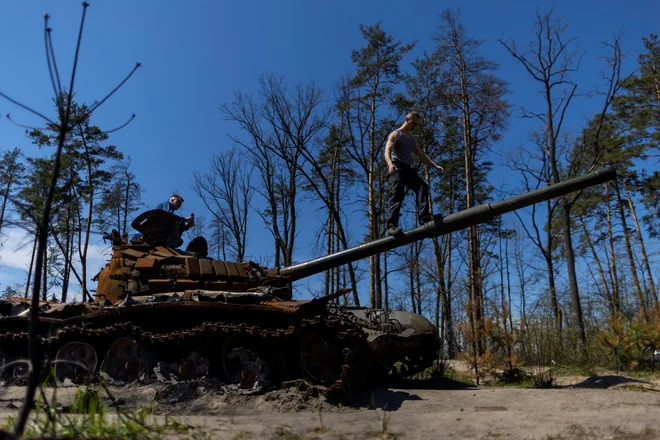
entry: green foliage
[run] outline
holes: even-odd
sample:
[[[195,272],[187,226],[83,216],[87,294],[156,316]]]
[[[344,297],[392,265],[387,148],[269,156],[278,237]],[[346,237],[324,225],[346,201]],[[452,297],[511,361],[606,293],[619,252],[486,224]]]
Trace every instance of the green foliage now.
[[[644,37],[643,41],[646,52],[642,52],[638,57],[639,74],[628,79],[624,85],[626,93],[619,97],[615,104],[617,115],[628,123],[629,132],[636,138],[637,142],[657,146],[660,139],[660,114],[660,90],[658,85],[660,81],[660,40],[657,34],[652,34],[648,37]]]
[[[488,328],[489,332],[488,337],[490,346],[496,358],[496,362],[500,365],[506,365],[512,370],[517,364],[517,355],[511,350],[516,344],[519,337],[519,330],[514,328],[508,328],[507,324],[510,320],[510,307],[505,303],[500,306],[496,302],[492,302],[491,309],[493,312],[493,319],[492,323]]]
[[[412,379],[418,380],[441,381],[446,380],[467,385],[474,385],[472,378],[460,373],[454,368],[451,367],[447,360],[438,359],[433,362],[433,364],[423,371],[412,376]]]
[[[15,149],[3,151],[0,157],[0,231],[1,231],[7,215],[11,200],[24,179],[25,167],[21,160],[22,155],[20,149],[14,148]]]
[[[367,44],[363,47],[352,51],[351,58],[356,67],[356,74],[353,80],[354,85],[359,86],[371,85],[374,89],[380,85],[383,89],[376,90],[381,98],[384,91],[391,91],[391,86],[399,79],[400,71],[400,63],[404,55],[415,47],[415,43],[404,45],[399,41],[395,42],[392,36],[382,29],[379,22],[372,26],[360,25],[362,35]]]
[[[66,301],[67,290],[73,269],[73,260],[78,260],[83,268],[83,274],[74,273],[81,283],[83,291],[87,293],[86,263],[92,224],[100,212],[94,210],[99,194],[109,185],[114,174],[111,169],[112,162],[123,159],[123,155],[114,145],[107,145],[108,135],[90,122],[90,109],[84,104],[80,105],[74,102],[72,106],[68,130],[64,139],[59,172],[54,191],[51,207],[48,239],[53,248],[48,250],[47,270],[52,273],[51,280],[62,287],[62,301]],[[39,216],[44,206],[53,177],[56,153],[51,153],[38,157],[28,157],[26,161],[28,170],[15,199],[22,220],[26,229],[34,231],[40,220]],[[26,133],[32,143],[45,150],[58,146],[60,139],[60,126],[64,123],[62,118],[55,123],[48,123],[45,130],[33,129]],[[62,113],[67,95],[63,92],[54,100],[60,117],[65,117]],[[44,282],[44,294],[49,287]],[[50,265],[53,260],[57,267]]]
[[[380,425],[380,430],[374,434],[381,436],[388,436],[388,429],[389,423],[392,417],[385,411],[387,404],[381,409],[377,407],[373,393],[372,392],[371,399],[371,403],[375,413]]]
[[[305,438],[299,434],[294,431],[288,426],[282,426],[276,428],[275,433],[275,439],[280,440],[302,440]]]
[[[656,305],[648,310],[648,321],[644,316],[638,315],[629,328],[629,337],[632,342],[636,343],[640,353],[640,358],[642,365],[647,362],[654,369],[653,353],[656,348],[660,347],[660,307]],[[649,359],[643,359],[642,355],[645,348],[648,348]]]
[[[621,126],[621,134],[627,145],[636,147],[642,150],[641,158],[645,158],[647,154],[656,155],[660,144],[660,39],[656,33],[643,38],[644,50],[638,57],[638,74],[631,77],[624,83],[624,93],[618,97],[614,104],[614,114]],[[660,224],[660,173],[654,170],[651,174],[643,173],[639,182],[638,187],[647,210],[644,220],[649,227],[651,236],[657,236]]]
[[[21,286],[17,284],[13,285],[7,285],[0,293],[0,299],[1,299],[13,296],[22,296]]]
[[[461,384],[472,386],[475,384],[472,378],[466,375],[461,373],[455,369],[451,367],[446,367],[443,371],[441,377]]]
[[[630,358],[630,352],[633,347],[633,343],[627,333],[627,327],[625,317],[621,312],[617,312],[616,314],[608,319],[606,327],[600,330],[596,335],[596,340],[599,344],[612,350],[615,361],[614,369],[618,373],[622,363],[625,359]]]
[[[532,373],[520,368],[515,368],[504,371],[497,381],[497,386],[514,386],[518,388],[533,388],[537,389],[546,388],[552,388],[554,381],[554,373],[552,368],[539,369]]]
[[[520,365],[550,366],[554,375],[568,375],[591,376],[602,370],[624,371],[628,374],[648,374],[647,369],[655,367],[650,360],[654,347],[660,346],[660,315],[657,308],[650,308],[648,321],[639,316],[632,320],[620,313],[607,319],[604,326],[589,327],[583,350],[578,350],[580,343],[575,333],[570,329],[564,329],[560,340],[550,320],[532,320],[527,322],[514,349],[517,354]]]

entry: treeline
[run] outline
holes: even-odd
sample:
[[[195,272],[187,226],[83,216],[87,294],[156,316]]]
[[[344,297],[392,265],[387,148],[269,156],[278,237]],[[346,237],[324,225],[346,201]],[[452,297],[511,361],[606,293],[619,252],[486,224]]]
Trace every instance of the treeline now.
[[[222,116],[237,130],[230,140],[236,147],[212,158],[210,169],[195,173],[192,184],[212,220],[208,226],[199,220],[195,233],[209,236],[214,257],[241,261],[247,256],[249,216],[256,213],[272,236],[272,266],[294,263],[300,231],[316,231],[316,255],[335,252],[383,236],[387,193],[387,167],[382,155],[387,137],[411,108],[420,112],[424,123],[415,135],[423,151],[446,170],[442,176],[422,170],[432,189],[432,211],[445,215],[502,197],[488,179],[496,152],[510,169],[510,181],[520,181],[518,192],[529,191],[608,165],[617,167],[619,180],[535,206],[506,224],[502,219],[370,257],[368,264],[359,262],[327,271],[316,296],[351,287],[350,304],[409,310],[432,317],[440,328],[444,351],[450,358],[465,352],[478,373],[500,364],[598,361],[638,361],[643,349],[660,345],[658,298],[651,257],[644,238],[658,233],[659,174],[644,169],[657,153],[660,121],[660,41],[656,34],[646,37],[633,74],[624,75],[621,37],[616,35],[602,44],[602,83],[600,89],[586,97],[572,77],[580,68],[581,53],[577,41],[554,11],[536,13],[528,44],[502,39],[500,45],[537,84],[539,95],[534,106],[521,111],[537,125],[526,146],[513,151],[503,150],[502,135],[513,120],[514,104],[506,99],[512,86],[498,73],[498,67],[463,25],[456,10],[444,10],[431,34],[435,50],[416,57],[409,70],[402,67],[404,58],[414,53],[415,43],[396,41],[380,24],[360,27],[363,43],[350,54],[354,67],[338,79],[334,88],[326,92],[311,82],[292,85],[272,72],[261,75],[255,95],[236,91],[232,102],[221,104]],[[80,274],[64,255],[84,261],[91,228],[114,228],[123,233],[139,198],[140,187],[118,149],[105,146],[106,135],[83,120],[68,143],[48,253],[48,281],[62,287],[61,299],[66,301],[66,287],[72,272],[87,293],[85,263]],[[1,179],[4,217],[7,200],[16,202],[17,222],[30,222],[48,171],[48,159],[21,159],[16,150],[4,153]],[[566,114],[579,99],[589,99],[597,110],[578,132],[567,128]],[[301,207],[312,204],[321,220],[315,225],[299,223]],[[32,131],[28,134],[35,144],[45,146],[55,141],[47,133]],[[605,351],[596,347],[612,347],[610,330],[626,343],[627,350]],[[403,215],[409,223],[415,216]]]
[[[90,123],[88,106],[73,103],[70,117],[70,126],[61,156],[61,167],[55,190],[48,230],[48,244],[44,251],[41,279],[41,298],[66,302],[71,280],[75,280],[82,290],[83,300],[92,300],[89,284],[95,273],[90,273],[87,263],[92,235],[115,229],[124,235],[128,234],[131,216],[140,206],[141,188],[130,168],[131,162],[116,146],[108,144],[109,135]],[[5,286],[3,294],[27,297],[34,277],[33,269],[36,258],[38,225],[48,189],[52,181],[55,158],[54,148],[58,143],[59,124],[64,115],[60,114],[59,123],[48,123],[45,129],[26,129],[27,138],[46,154],[26,158],[18,147],[2,152],[0,158],[0,186],[2,193],[2,208],[0,212],[0,234],[6,234],[8,227],[22,228],[32,238],[30,259],[25,286]],[[62,100],[55,108],[64,108],[66,91],[56,98]]]

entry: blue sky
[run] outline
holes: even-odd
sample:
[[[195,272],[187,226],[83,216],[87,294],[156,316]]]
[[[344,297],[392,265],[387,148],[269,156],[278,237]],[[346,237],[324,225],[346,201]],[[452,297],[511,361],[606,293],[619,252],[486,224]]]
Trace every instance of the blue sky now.
[[[136,61],[143,64],[133,78],[96,113],[94,123],[104,129],[115,128],[135,113],[137,118],[127,127],[111,136],[111,141],[133,159],[133,168],[144,190],[144,202],[152,208],[175,190],[185,194],[184,213],[204,214],[202,206],[190,189],[193,171],[206,171],[209,157],[233,147],[226,133],[235,133],[235,127],[224,121],[219,106],[231,101],[235,89],[249,94],[256,90],[259,76],[268,71],[284,76],[290,84],[313,81],[328,92],[343,73],[351,69],[350,51],[364,45],[358,26],[378,23],[396,39],[406,43],[417,39],[417,46],[403,62],[406,71],[415,57],[433,49],[432,34],[439,22],[439,13],[446,7],[461,7],[463,22],[472,38],[486,40],[481,53],[500,64],[499,75],[509,83],[512,92],[507,98],[517,107],[542,105],[534,83],[497,42],[497,38],[512,38],[521,44],[529,40],[537,6],[544,12],[554,3],[545,2],[497,1],[326,1],[162,1],[96,0],[88,9],[76,86],[77,100],[89,103],[103,96],[132,69]],[[80,1],[0,1],[0,91],[52,116],[51,89],[44,53],[42,16],[49,12],[58,65],[67,85],[81,11]],[[659,31],[657,2],[567,1],[554,2],[556,13],[566,18],[570,35],[577,36],[585,53],[580,72],[573,77],[585,91],[596,86],[603,53],[600,42],[617,31],[624,31],[623,47],[630,52],[623,68],[627,73],[636,67],[636,56],[642,49],[641,37]],[[3,117],[9,112],[18,123],[40,126],[40,120],[10,103],[0,99],[0,149],[20,146],[27,155],[38,154],[19,128]],[[497,147],[501,152],[525,142],[531,126],[516,110],[502,142]],[[570,128],[579,129],[585,119],[601,105],[600,101],[585,99],[576,101],[569,116]],[[255,214],[252,229],[257,237],[249,242],[249,254],[261,258],[271,253],[272,245],[261,249],[258,231],[263,230]],[[6,242],[0,265],[0,284],[15,279],[6,263],[13,248]],[[304,233],[299,237],[295,260],[308,260],[312,236]],[[492,177],[496,185],[509,184],[506,174],[496,167]],[[304,211],[303,216],[313,216],[313,208]]]

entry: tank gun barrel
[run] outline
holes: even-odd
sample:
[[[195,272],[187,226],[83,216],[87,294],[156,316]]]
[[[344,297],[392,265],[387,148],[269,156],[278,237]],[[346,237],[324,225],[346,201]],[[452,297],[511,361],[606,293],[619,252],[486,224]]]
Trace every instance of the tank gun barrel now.
[[[287,276],[293,281],[307,277],[341,265],[356,261],[366,257],[380,253],[426,238],[436,237],[490,221],[497,216],[576,191],[616,179],[616,172],[614,168],[608,167],[577,177],[557,183],[495,203],[487,203],[451,214],[443,218],[439,217],[421,226],[394,237],[386,237],[366,243],[332,254],[283,268],[279,268],[278,273],[283,276]]]

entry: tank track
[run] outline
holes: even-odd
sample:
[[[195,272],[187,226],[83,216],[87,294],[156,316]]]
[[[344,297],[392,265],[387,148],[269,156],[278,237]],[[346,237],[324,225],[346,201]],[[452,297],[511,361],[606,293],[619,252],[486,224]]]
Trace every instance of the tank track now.
[[[115,340],[121,337],[127,337],[156,346],[163,344],[174,344],[187,345],[206,337],[227,339],[234,336],[239,337],[243,336],[256,337],[264,343],[276,347],[301,345],[301,341],[314,341],[315,334],[330,336],[330,344],[334,341],[341,350],[338,378],[333,381],[316,380],[312,377],[302,377],[281,382],[282,387],[295,387],[313,396],[322,395],[328,398],[338,397],[363,384],[368,379],[369,363],[367,336],[349,314],[333,314],[329,316],[320,315],[313,318],[305,318],[300,321],[299,325],[276,329],[264,328],[257,325],[206,322],[191,328],[160,333],[148,331],[130,322],[122,322],[98,328],[77,325],[65,326],[48,335],[39,336],[42,353],[54,353],[61,347],[70,342],[84,342],[96,348],[101,340]],[[0,333],[0,348],[6,343],[27,345],[28,332]],[[302,365],[312,356],[311,352],[306,355],[301,348]],[[304,369],[305,365],[293,369]]]

